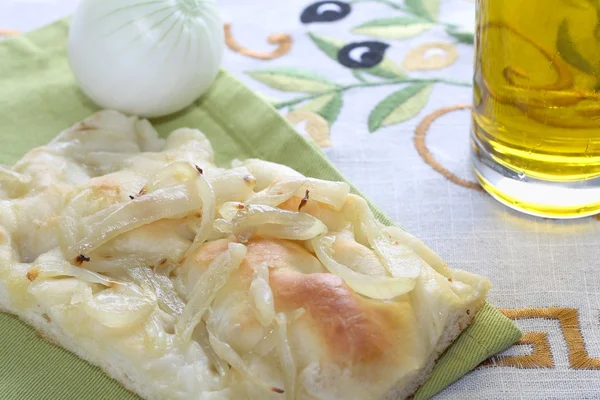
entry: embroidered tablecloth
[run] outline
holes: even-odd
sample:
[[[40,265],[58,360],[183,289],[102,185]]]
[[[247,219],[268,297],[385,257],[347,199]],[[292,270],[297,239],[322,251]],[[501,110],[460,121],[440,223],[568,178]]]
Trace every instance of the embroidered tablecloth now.
[[[276,106],[302,133],[311,137],[342,172],[399,224],[420,237],[454,266],[490,277],[494,287],[488,299],[519,324],[525,334],[520,344],[488,362],[436,396],[441,399],[600,399],[600,221],[595,218],[561,222],[527,217],[502,206],[480,190],[475,183],[468,163],[473,39],[474,1],[465,0],[370,0],[336,1],[220,0],[220,4],[225,21],[228,47],[223,65]],[[31,30],[72,12],[77,0],[1,0],[0,5],[0,34],[5,35]]]

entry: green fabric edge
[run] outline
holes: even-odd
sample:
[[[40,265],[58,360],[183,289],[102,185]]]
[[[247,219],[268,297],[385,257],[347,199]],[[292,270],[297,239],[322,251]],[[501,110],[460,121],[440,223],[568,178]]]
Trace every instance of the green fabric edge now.
[[[489,357],[506,349],[519,340],[522,334],[513,322],[488,303],[476,315],[473,322],[443,354],[438,360],[432,373],[426,382],[419,389],[416,393],[413,400],[427,400],[475,368]]]
[[[15,162],[27,148],[3,127],[23,126],[29,148],[43,144],[60,130],[95,111],[96,107],[79,92],[70,73],[65,73],[66,56],[65,45],[68,26],[67,21],[60,21],[34,32],[0,43],[0,143],[4,162]],[[230,142],[217,149],[217,162],[223,164],[233,157],[258,157],[288,165],[307,175],[324,179],[345,180],[336,168],[330,164],[321,151],[297,133],[271,106],[226,72],[222,72],[213,86],[196,104],[172,117],[152,121],[163,135],[180,126],[183,120],[196,122],[198,128],[206,133],[212,130],[235,139],[235,146]],[[0,317],[0,334],[6,339],[15,334],[24,338],[19,349],[27,353],[32,346],[35,354],[45,355],[26,360],[28,367],[16,380],[5,381],[6,373],[0,380],[0,392],[9,396],[12,389],[15,397],[2,397],[7,399],[78,398],[96,398],[93,393],[109,393],[112,399],[136,398],[96,368],[80,360],[76,356],[36,338],[34,331],[11,316],[2,313]],[[427,399],[467,373],[488,357],[507,348],[521,337],[521,333],[513,323],[487,303],[472,323],[446,352],[440,357],[430,378],[417,392],[414,399]],[[0,372],[14,369],[14,342],[2,340],[0,355],[9,354],[8,358],[2,358]],[[39,106],[35,110],[25,109],[17,97],[9,95],[16,87],[17,91],[39,96],[34,103]],[[78,108],[62,113],[60,98],[78,101]],[[392,224],[391,220],[370,202],[378,219],[385,224]],[[62,380],[60,386],[44,383],[50,375]],[[83,374],[95,380],[87,382],[82,392],[79,377]],[[28,388],[32,386],[44,389],[33,398]],[[73,374],[73,379],[64,380],[65,374]],[[35,112],[40,109],[40,116],[36,118]],[[45,87],[40,89],[40,79]],[[44,364],[41,360],[53,360]],[[353,192],[360,194],[353,186]]]

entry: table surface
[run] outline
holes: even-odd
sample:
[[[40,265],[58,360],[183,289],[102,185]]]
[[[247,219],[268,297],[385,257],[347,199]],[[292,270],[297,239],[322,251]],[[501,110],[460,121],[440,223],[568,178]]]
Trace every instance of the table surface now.
[[[297,127],[300,134],[311,136],[343,174],[402,226],[425,241],[453,266],[489,277],[494,286],[488,300],[516,321],[525,334],[521,344],[515,346],[486,366],[477,369],[438,395],[435,399],[600,399],[600,220],[595,218],[567,221],[557,221],[527,217],[498,204],[475,185],[469,163],[469,112],[460,106],[470,104],[473,46],[447,33],[451,23],[472,32],[475,2],[467,0],[442,0],[435,23],[415,19],[417,14],[432,15],[439,0],[406,1],[410,4],[424,4],[424,8],[410,8],[398,1],[366,0],[351,2],[349,13],[337,13],[335,21],[322,21],[307,8],[317,2],[298,0],[220,0],[224,21],[231,24],[224,66],[252,88],[274,102]],[[0,5],[0,28],[29,31],[71,13],[77,0],[1,0]],[[376,68],[370,72],[355,74],[352,68],[368,51]],[[402,73],[415,81],[409,84],[394,81]],[[374,20],[394,18],[384,30]],[[340,10],[340,2],[329,2],[325,9]],[[346,49],[347,57],[335,57],[336,50]],[[334,83],[343,90],[328,93]]]

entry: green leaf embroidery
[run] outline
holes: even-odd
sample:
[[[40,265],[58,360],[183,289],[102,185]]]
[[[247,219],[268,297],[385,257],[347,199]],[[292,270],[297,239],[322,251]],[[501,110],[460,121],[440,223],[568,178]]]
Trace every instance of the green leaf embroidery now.
[[[270,69],[251,71],[247,72],[251,77],[273,88],[283,91],[314,93],[325,91],[337,88],[338,86],[326,78],[308,71],[292,68],[275,68]]]
[[[340,93],[335,93],[324,95],[319,97],[307,104],[299,108],[299,110],[303,110],[312,111],[322,116],[326,120],[327,120],[330,126],[335,122],[339,114],[343,104],[343,100]]]
[[[446,33],[456,39],[460,43],[473,45],[475,41],[475,36],[474,32],[469,31],[465,30],[461,30],[456,27],[446,27]]]
[[[589,74],[594,74],[594,68],[590,62],[577,50],[570,34],[567,20],[565,18],[559,27],[556,45],[557,50],[562,58],[570,64],[582,71]]]
[[[359,71],[367,73],[376,76],[384,78],[392,79],[396,79],[405,77],[405,73],[398,64],[389,58],[385,57],[381,63],[374,67],[365,69],[360,69]]]
[[[358,26],[352,29],[353,33],[365,35],[378,38],[391,39],[400,39],[412,37],[424,32],[434,26],[430,21],[422,18],[405,16],[406,17],[399,17],[373,20]]]
[[[433,85],[429,83],[416,83],[402,89],[393,93],[380,102],[370,113],[368,122],[369,132],[373,133],[382,127],[406,121],[418,114],[424,107],[427,104]]]
[[[367,73],[379,77],[393,79],[401,78],[405,76],[404,72],[397,63],[386,57],[385,56],[381,63],[376,66],[371,68],[359,69],[353,71],[357,71]],[[320,49],[329,57],[338,63],[338,53],[340,49],[344,47],[345,43],[337,39],[318,35],[309,32],[309,36],[316,45]]]
[[[353,70],[353,72],[352,72],[356,79],[362,82],[366,82],[368,81],[364,78],[359,70]]]
[[[338,52],[344,46],[344,42],[340,40],[333,38],[321,36],[311,33],[309,33],[309,36],[318,48],[322,51],[333,60],[337,61]]]
[[[439,0],[406,0],[405,5],[417,15],[426,19],[433,22],[437,21],[439,14]]]

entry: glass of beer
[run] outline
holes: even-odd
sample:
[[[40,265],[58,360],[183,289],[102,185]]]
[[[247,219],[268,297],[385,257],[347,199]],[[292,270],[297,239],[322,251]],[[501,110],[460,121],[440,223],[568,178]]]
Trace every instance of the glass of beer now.
[[[477,0],[477,14],[474,87],[474,103],[472,115],[472,150],[474,167],[479,182],[492,196],[511,207],[533,215],[556,218],[573,218],[600,213],[600,0]]]

